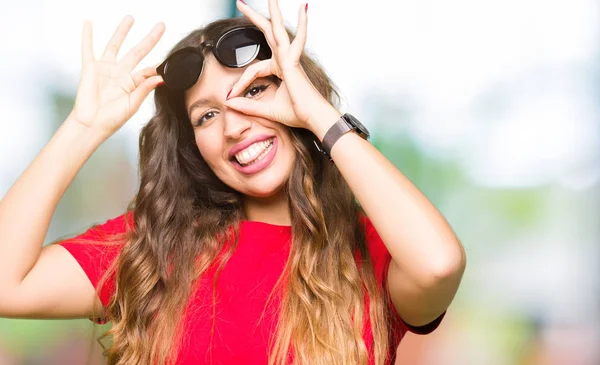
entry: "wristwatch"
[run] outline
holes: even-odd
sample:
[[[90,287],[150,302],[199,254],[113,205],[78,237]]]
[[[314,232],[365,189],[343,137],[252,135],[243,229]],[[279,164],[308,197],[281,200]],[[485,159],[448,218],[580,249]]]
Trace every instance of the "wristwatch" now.
[[[360,121],[350,114],[346,113],[327,131],[321,143],[322,145],[322,150],[315,141],[316,148],[331,159],[330,153],[333,146],[341,136],[348,132],[353,131],[357,133],[361,137],[366,140],[370,137],[369,133],[367,129]]]

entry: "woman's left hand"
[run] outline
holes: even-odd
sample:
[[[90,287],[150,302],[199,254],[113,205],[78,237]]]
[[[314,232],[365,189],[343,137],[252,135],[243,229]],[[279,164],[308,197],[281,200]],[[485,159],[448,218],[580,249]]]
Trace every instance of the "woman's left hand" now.
[[[231,90],[225,105],[242,113],[261,117],[282,123],[291,127],[298,127],[310,129],[312,120],[325,108],[333,108],[327,99],[323,98],[311,82],[300,64],[300,57],[304,49],[307,33],[307,4],[302,6],[299,10],[299,15],[297,33],[292,43],[285,28],[277,0],[269,0],[270,20],[266,18],[239,0],[237,0],[237,8],[263,32],[272,52],[271,59],[260,61],[249,66],[247,68]],[[277,90],[273,99],[268,101],[238,97],[256,78],[272,76],[273,74],[283,81]]]

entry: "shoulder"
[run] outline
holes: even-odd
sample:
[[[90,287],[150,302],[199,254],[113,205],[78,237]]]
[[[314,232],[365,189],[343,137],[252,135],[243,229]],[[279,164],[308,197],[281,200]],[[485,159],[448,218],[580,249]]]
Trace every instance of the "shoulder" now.
[[[133,219],[133,211],[129,211],[124,214],[118,216],[108,220],[106,222],[92,226],[88,232],[92,234],[105,236],[122,234],[133,228],[134,224]]]
[[[112,262],[116,257],[127,240],[127,231],[133,227],[133,215],[131,211],[108,220],[103,223],[93,225],[83,233],[74,236],[57,242],[71,253],[82,266],[98,266],[105,267],[107,262]]]
[[[95,242],[100,243],[104,242],[106,240],[112,240],[111,237],[116,238],[125,234],[128,230],[133,228],[133,213],[130,210],[126,213],[107,220],[103,223],[95,224],[93,225],[83,233],[60,242],[60,244],[81,243],[89,243],[91,244]]]

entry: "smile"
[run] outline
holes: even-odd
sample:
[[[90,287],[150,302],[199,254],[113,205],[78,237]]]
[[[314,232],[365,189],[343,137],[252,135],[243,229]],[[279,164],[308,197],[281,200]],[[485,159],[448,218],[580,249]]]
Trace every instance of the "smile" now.
[[[241,166],[248,166],[253,164],[263,159],[273,147],[273,138],[267,140],[254,143],[248,147],[236,154],[235,153],[235,158]]]
[[[277,153],[278,145],[278,138],[272,136],[272,138],[255,143],[237,153],[231,158],[231,162],[234,168],[239,172],[247,176],[252,175],[267,169],[273,162]]]

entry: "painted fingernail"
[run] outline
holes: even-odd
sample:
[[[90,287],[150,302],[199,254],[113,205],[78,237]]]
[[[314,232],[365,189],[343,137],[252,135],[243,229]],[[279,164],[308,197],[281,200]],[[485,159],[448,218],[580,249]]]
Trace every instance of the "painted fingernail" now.
[[[308,7],[308,3],[306,3],[305,8],[305,12],[307,12]]]
[[[238,0],[245,5],[247,5],[244,0]]]
[[[230,95],[232,91],[232,88],[228,93],[226,97],[226,100],[228,100]]]

